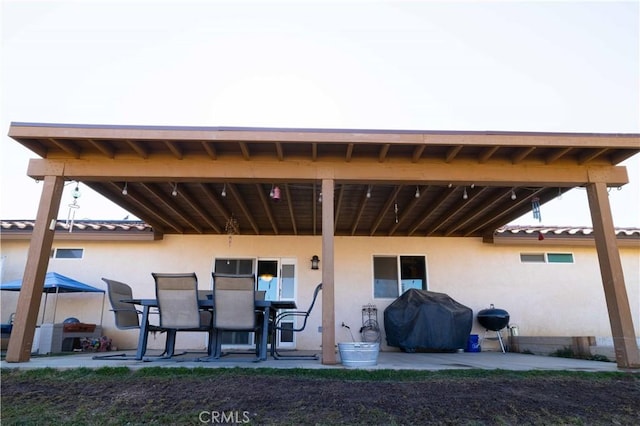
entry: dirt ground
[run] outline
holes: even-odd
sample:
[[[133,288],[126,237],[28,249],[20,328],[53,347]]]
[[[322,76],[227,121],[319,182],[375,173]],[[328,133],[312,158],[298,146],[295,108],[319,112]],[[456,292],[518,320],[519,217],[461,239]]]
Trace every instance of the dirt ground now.
[[[107,377],[99,381],[69,383],[3,375],[2,382],[2,408],[28,403],[40,407],[54,419],[57,412],[70,413],[85,410],[99,416],[112,416],[114,424],[165,424],[167,413],[181,413],[180,424],[213,424],[224,420],[228,423],[274,424],[507,424],[640,424],[640,378],[636,375],[604,379],[546,376],[527,378],[443,378],[414,381],[377,381],[234,374],[221,376],[168,378],[160,377],[136,377],[124,383]],[[3,413],[2,424],[17,424],[19,419],[7,418]]]

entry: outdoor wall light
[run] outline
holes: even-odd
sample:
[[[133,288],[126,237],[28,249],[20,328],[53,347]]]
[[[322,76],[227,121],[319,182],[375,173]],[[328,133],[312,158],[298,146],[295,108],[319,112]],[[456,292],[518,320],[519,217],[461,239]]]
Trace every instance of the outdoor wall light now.
[[[319,268],[319,264],[320,260],[318,256],[317,255],[313,255],[311,259],[311,269],[314,270],[318,270]]]

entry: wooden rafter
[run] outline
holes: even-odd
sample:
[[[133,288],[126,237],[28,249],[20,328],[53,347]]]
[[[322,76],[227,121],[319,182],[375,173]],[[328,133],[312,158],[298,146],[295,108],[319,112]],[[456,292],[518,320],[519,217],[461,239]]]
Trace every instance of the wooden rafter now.
[[[115,149],[107,142],[103,140],[97,140],[89,138],[87,141],[107,157],[111,159],[115,158]]]
[[[273,231],[275,235],[279,235],[278,227],[274,217],[272,211],[269,201],[266,194],[264,192],[261,184],[255,184],[254,186],[262,205],[263,210],[268,219]]]
[[[136,140],[126,140],[126,142],[141,158],[146,159],[149,157],[149,153],[147,149],[145,148],[144,144]]]
[[[77,148],[70,142],[63,140],[59,140],[55,138],[48,138],[52,143],[70,155],[74,158],[80,158],[81,151]]]
[[[191,218],[185,213],[176,205],[175,201],[169,199],[169,198],[165,193],[160,191],[151,185],[146,183],[138,183],[138,185],[145,189],[145,190],[158,199],[161,203],[166,208],[182,219],[184,221],[193,229],[198,233],[203,234],[204,232],[202,228]]]
[[[260,235],[260,230],[254,217],[237,188],[235,184],[228,183],[227,188],[228,196],[231,195],[235,200],[241,210],[243,215],[249,223],[253,230],[256,235]]]
[[[183,159],[183,154],[182,150],[178,144],[172,141],[166,140],[163,141],[167,147],[175,157],[176,159],[181,160]]]

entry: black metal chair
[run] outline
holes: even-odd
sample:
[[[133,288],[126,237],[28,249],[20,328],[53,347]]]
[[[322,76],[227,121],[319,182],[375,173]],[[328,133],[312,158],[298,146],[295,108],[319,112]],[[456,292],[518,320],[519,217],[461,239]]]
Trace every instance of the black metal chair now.
[[[141,329],[139,318],[141,312],[137,310],[133,304],[123,302],[120,300],[129,299],[133,299],[133,295],[131,287],[127,284],[114,280],[106,278],[101,278],[107,285],[107,291],[109,300],[114,314],[116,327],[121,330]],[[136,359],[136,357],[127,355],[124,353],[117,354],[97,355],[92,359],[104,359],[123,360]],[[147,327],[148,332],[156,333],[157,332],[166,332],[167,330],[158,326],[149,324]],[[147,335],[144,338],[144,346],[142,350],[143,356],[146,352]]]
[[[303,331],[306,327],[307,321],[312,311],[317,299],[319,293],[322,288],[322,282],[316,286],[311,303],[306,311],[285,311],[276,315],[271,324],[271,356],[275,359],[319,359],[318,354],[308,355],[284,355],[279,352],[277,346],[277,342],[278,332],[294,333]],[[303,322],[296,328],[296,320],[300,320]]]

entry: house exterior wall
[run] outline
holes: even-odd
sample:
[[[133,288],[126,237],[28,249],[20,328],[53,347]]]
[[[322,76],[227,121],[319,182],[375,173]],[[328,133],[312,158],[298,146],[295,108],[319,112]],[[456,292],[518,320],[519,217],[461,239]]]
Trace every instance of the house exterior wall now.
[[[362,321],[362,305],[376,304],[384,349],[389,349],[385,344],[383,311],[394,299],[373,298],[373,255],[426,255],[428,290],[446,293],[476,313],[492,304],[509,312],[512,324],[518,325],[520,336],[594,336],[607,339],[611,333],[595,246],[546,246],[536,241],[515,245],[484,244],[479,238],[429,238],[335,237],[335,300],[336,341],[351,341],[349,331],[341,327],[342,322],[349,325],[356,338]],[[309,260],[315,254],[321,255],[321,237],[259,236],[234,236],[230,242],[227,236],[186,236],[168,235],[160,241],[54,241],[54,248],[84,248],[83,259],[50,259],[49,269],[99,288],[107,289],[100,277],[106,277],[130,283],[136,297],[154,297],[154,285],[151,272],[197,272],[200,289],[210,289],[214,258],[296,258],[297,285],[296,302],[303,310],[309,305],[313,290],[321,280],[321,270],[311,270]],[[134,348],[137,344],[137,332],[116,330],[107,298],[101,311],[102,296],[95,294],[65,294],[58,297],[56,321],[73,316],[84,322],[98,323],[102,312],[104,333],[120,348]],[[623,270],[636,334],[640,337],[640,246],[620,247]],[[1,250],[4,260],[2,282],[20,278],[23,274],[28,248],[27,240],[3,240]],[[320,349],[321,299],[320,297],[304,332],[296,336],[298,349]],[[520,263],[520,253],[538,253],[561,252],[574,254],[574,263]],[[205,333],[179,333],[177,345],[184,348],[205,348]],[[17,304],[17,293],[2,292],[1,320],[5,323]],[[54,297],[49,296],[45,322],[52,322]],[[149,348],[163,348],[165,337],[150,338]],[[485,331],[474,321],[472,333],[481,335]]]

